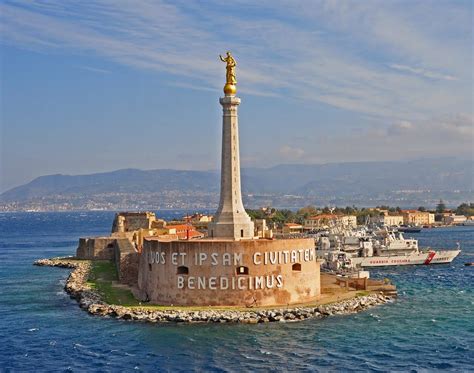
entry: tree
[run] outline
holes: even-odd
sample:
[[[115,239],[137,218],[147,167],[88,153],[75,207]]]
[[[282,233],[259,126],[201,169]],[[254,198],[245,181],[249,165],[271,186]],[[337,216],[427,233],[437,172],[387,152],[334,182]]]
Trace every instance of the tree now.
[[[436,212],[438,213],[442,213],[446,210],[446,206],[441,198],[436,208]]]
[[[359,225],[364,224],[365,224],[368,217],[378,216],[377,215],[381,213],[377,211],[373,211],[368,209],[362,208],[357,214],[357,222]]]
[[[426,212],[426,208],[424,206],[420,206],[419,208],[418,206],[418,211],[422,212]]]
[[[348,215],[352,215],[356,213],[356,209],[353,207],[348,206],[344,209],[344,213]]]
[[[318,211],[316,207],[311,205],[299,209],[297,212],[297,215],[302,216],[305,218],[310,216],[317,215]]]
[[[295,221],[295,215],[291,210],[285,209],[281,209],[283,210],[276,210],[275,214],[274,215],[271,219],[271,221],[277,223],[281,227],[284,223],[293,222]]]
[[[455,214],[461,215],[470,216],[474,215],[474,203],[463,203],[457,207],[455,211],[457,213]]]
[[[258,219],[262,219],[266,218],[265,214],[261,209],[257,210],[250,209],[246,209],[247,214],[250,216],[252,220]]]

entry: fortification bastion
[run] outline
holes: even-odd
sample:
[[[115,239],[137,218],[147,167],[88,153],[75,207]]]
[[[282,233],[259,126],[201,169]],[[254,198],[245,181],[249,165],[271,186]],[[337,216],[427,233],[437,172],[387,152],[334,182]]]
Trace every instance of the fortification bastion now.
[[[210,306],[235,306],[244,307],[286,305],[313,302],[320,296],[320,263],[316,258],[313,239],[243,240],[208,239],[189,241],[180,241],[162,240],[151,237],[145,239],[142,253],[140,257],[138,285],[142,299],[153,303],[165,305]]]

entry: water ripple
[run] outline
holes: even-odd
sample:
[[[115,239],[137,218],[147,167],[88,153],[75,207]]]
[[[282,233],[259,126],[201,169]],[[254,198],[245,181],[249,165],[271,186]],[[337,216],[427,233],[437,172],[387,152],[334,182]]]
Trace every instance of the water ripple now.
[[[474,364],[474,286],[474,268],[463,267],[463,263],[474,257],[474,229],[470,227],[425,231],[419,234],[420,244],[436,247],[452,247],[460,240],[463,250],[461,256],[451,265],[390,268],[371,271],[372,276],[389,277],[398,285],[400,296],[394,303],[354,315],[286,324],[232,325],[176,325],[142,324],[92,317],[80,309],[62,290],[68,271],[55,268],[36,268],[31,265],[32,260],[43,257],[74,254],[78,236],[107,234],[114,213],[0,214],[0,339],[6,348],[0,348],[0,366],[7,371],[86,371],[212,371],[216,372],[267,371],[283,372],[292,371],[325,372],[330,371],[393,372],[471,371]]]

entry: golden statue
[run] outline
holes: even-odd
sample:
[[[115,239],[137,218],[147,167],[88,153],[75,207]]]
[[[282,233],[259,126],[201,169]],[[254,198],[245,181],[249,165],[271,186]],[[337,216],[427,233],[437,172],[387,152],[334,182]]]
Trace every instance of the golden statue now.
[[[224,87],[224,93],[227,95],[235,95],[237,90],[236,87],[237,82],[235,74],[235,70],[236,62],[235,60],[229,51],[226,52],[226,56],[225,58],[220,55],[219,56],[222,62],[226,62],[226,83]]]

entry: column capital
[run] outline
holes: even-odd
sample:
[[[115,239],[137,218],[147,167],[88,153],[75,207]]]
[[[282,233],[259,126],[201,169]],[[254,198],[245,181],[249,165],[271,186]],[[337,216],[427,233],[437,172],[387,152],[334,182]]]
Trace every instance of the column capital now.
[[[237,97],[233,96],[224,96],[226,97],[221,97],[219,101],[220,101],[220,104],[224,106],[231,105],[238,105],[241,103],[241,99]]]

